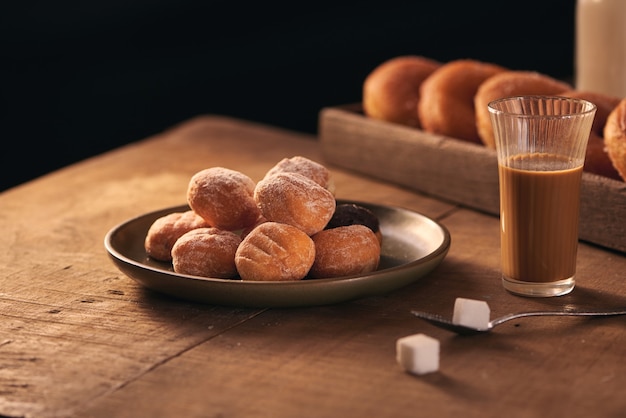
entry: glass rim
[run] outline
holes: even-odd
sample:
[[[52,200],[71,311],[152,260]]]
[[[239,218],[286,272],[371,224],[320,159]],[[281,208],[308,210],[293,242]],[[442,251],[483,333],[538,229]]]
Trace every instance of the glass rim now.
[[[512,96],[504,97],[490,101],[487,106],[490,113],[495,114],[506,114],[524,118],[564,117],[583,116],[596,111],[598,107],[592,102],[584,99],[555,95],[518,95]],[[578,103],[583,105],[580,111],[571,112],[560,114],[541,115],[537,114],[531,114],[500,109],[496,107],[499,103],[527,100],[528,102],[530,99],[541,100],[550,100],[574,103]]]

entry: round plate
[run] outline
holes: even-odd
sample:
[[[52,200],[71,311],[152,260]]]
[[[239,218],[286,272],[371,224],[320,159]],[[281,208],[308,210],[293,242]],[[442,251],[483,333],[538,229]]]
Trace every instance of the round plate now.
[[[104,245],[115,265],[126,275],[150,289],[182,299],[211,304],[246,307],[294,307],[332,304],[368,296],[383,294],[407,285],[430,273],[446,257],[451,241],[450,234],[442,225],[423,215],[403,208],[383,206],[362,202],[338,200],[337,204],[352,203],[368,208],[378,216],[383,239],[379,269],[369,274],[328,279],[306,279],[298,281],[274,282],[245,281],[238,279],[226,279],[208,278],[174,273],[171,264],[154,260],[148,257],[144,248],[144,239],[149,228],[156,219],[169,213],[189,210],[188,206],[178,206],[149,213],[129,220],[111,229],[105,237]]]

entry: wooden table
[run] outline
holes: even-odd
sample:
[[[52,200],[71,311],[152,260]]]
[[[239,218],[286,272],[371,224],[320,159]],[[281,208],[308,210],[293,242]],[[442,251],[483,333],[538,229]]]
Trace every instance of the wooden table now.
[[[473,417],[624,416],[626,410],[626,319],[529,318],[506,324],[489,334],[462,338],[410,316],[414,307],[450,316],[457,296],[488,301],[493,317],[515,311],[542,308],[626,306],[626,256],[582,243],[579,248],[577,288],[568,296],[545,299],[519,298],[504,291],[499,280],[499,219],[332,167],[338,197],[410,208],[443,223],[453,236],[447,259],[430,274],[393,293],[327,306],[286,309],[235,308],[180,301],[144,288],[115,269],[103,246],[103,236],[116,224],[143,213],[184,203],[189,176],[204,168],[218,165],[241,171],[258,181],[281,158],[301,155],[323,162],[315,137],[227,118],[206,116],[192,119],[166,132],[79,163],[0,194],[0,227],[3,232],[0,251],[0,415],[11,417],[79,416],[84,417],[361,417],[468,416]],[[404,372],[394,359],[397,338],[421,332],[441,340],[440,371],[418,377]]]

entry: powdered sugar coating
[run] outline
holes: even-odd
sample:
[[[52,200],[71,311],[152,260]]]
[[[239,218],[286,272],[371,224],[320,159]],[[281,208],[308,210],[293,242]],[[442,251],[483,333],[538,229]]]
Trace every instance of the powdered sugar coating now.
[[[378,238],[371,229],[363,225],[355,224],[356,225],[344,226],[324,230],[312,236],[316,251],[315,260],[308,275],[312,278],[331,278],[368,273],[377,270],[380,258],[380,244]]]
[[[255,183],[250,177],[238,171],[220,167],[211,167],[194,174],[189,183],[187,193],[187,200],[192,210],[205,219],[213,226],[220,229],[234,231],[254,224],[260,216],[260,212],[253,197]]]
[[[336,206],[336,201],[332,193],[312,180],[298,173],[282,172],[265,178],[257,183],[254,193],[254,198],[263,216],[269,221],[284,223],[297,227],[310,236],[322,230],[331,218]]]
[[[150,227],[145,237],[144,246],[146,251],[149,256],[157,260],[168,261],[172,260],[171,251],[173,246],[177,239],[187,232],[197,228],[212,226],[206,220],[192,211],[188,211],[171,213],[156,219]]]
[[[334,196],[335,190],[334,181],[330,172],[325,166],[312,160],[302,156],[295,156],[290,158],[285,158],[279,162],[266,173],[265,178],[278,173],[289,172],[301,174],[310,179],[331,192]]]
[[[213,278],[232,278],[237,276],[237,270],[235,264],[235,253],[241,242],[241,238],[233,232],[221,230],[216,228],[199,228],[186,233],[177,240],[172,249],[172,262],[174,271],[178,273]]]

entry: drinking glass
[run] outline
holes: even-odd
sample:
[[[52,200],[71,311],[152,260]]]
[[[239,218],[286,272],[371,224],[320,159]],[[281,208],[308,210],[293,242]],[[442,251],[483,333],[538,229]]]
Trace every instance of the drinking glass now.
[[[581,180],[586,149],[596,108],[593,103],[580,99],[546,96],[519,96],[495,100],[488,105],[495,136],[499,176],[501,256],[502,282],[505,289],[517,295],[544,297],[563,295],[572,291],[575,285]]]

